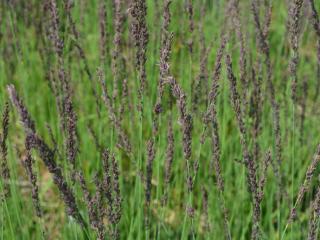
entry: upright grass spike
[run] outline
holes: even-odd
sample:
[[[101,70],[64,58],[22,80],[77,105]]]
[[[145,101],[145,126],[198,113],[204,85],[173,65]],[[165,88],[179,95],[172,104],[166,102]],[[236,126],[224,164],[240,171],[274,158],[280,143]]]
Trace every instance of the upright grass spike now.
[[[25,142],[26,152],[26,156],[22,163],[23,163],[24,166],[30,181],[32,188],[32,196],[33,204],[35,209],[36,215],[40,218],[42,218],[43,214],[43,213],[40,202],[39,193],[38,181],[37,176],[34,171],[34,159],[32,158],[31,151],[32,150],[31,145],[29,141],[30,139],[27,138]]]
[[[319,225],[320,207],[320,189],[318,186],[316,196],[314,200],[311,204],[311,209],[309,225],[308,236],[308,240],[314,240],[318,239],[319,233]]]
[[[10,179],[11,181],[10,173],[7,156],[8,154],[7,142],[9,126],[9,104],[10,103],[6,102],[3,110],[1,126],[2,134],[0,134],[0,150],[1,170],[1,176],[3,183],[3,189],[4,197],[6,198],[10,196]]]
[[[252,94],[250,102],[250,110],[249,115],[253,118],[252,129],[253,147],[253,151],[252,155],[253,157],[253,161],[257,163],[258,165],[258,160],[260,156],[260,146],[258,142],[258,139],[261,133],[262,128],[261,125],[262,103],[263,105],[262,98],[261,90],[262,86],[261,65],[262,64],[258,63],[260,68],[257,73],[254,67],[252,67],[251,74],[252,83],[253,87]]]
[[[243,33],[243,27],[241,23],[240,16],[239,2],[235,0],[231,0],[230,4],[232,28],[235,32],[239,43],[240,53],[239,62],[240,74],[239,78],[240,80],[243,99],[243,103],[244,111],[247,107],[248,100],[247,97],[248,88],[247,71],[247,53],[246,44],[245,33]]]
[[[147,158],[145,186],[145,202],[146,208],[145,219],[146,231],[146,235],[149,232],[151,224],[151,207],[152,187],[153,168],[153,164],[155,155],[154,143],[153,140],[149,140],[147,144]],[[148,234],[146,237],[149,238]]]
[[[117,97],[118,97],[118,90],[120,83],[120,71],[119,67],[120,63],[120,58],[121,58],[120,54],[122,39],[122,28],[123,22],[121,10],[121,5],[122,5],[120,0],[114,0],[114,23],[113,23],[115,31],[113,40],[112,59],[113,84],[113,93],[112,97],[114,102]]]
[[[190,40],[189,38],[188,45],[190,54],[192,54],[194,50],[193,48],[194,42],[194,31],[195,27],[194,18],[194,11],[193,0],[187,0],[186,7],[186,11],[188,15],[188,23],[190,35]]]
[[[291,84],[291,89],[292,99],[295,104],[297,100],[297,96],[296,90],[298,82],[297,70],[298,68],[299,58],[299,54],[298,50],[299,46],[299,36],[300,38],[299,26],[301,10],[304,0],[294,0],[289,8],[289,26],[290,42],[292,50],[292,57],[290,61],[289,68],[292,81]]]
[[[99,39],[99,44],[100,50],[99,48],[100,54],[100,65],[103,66],[107,63],[106,62],[109,52],[108,36],[109,37],[107,30],[107,12],[106,5],[104,0],[99,0],[99,34],[100,32]]]
[[[167,139],[166,159],[165,162],[165,169],[164,174],[165,172],[164,181],[164,193],[162,205],[166,205],[168,201],[168,196],[169,186],[172,175],[172,166],[174,158],[175,141],[174,138],[172,118],[172,114],[171,113],[168,120]]]
[[[305,76],[302,83],[302,89],[301,93],[302,93],[300,102],[301,108],[300,125],[300,134],[299,139],[301,144],[303,143],[304,137],[304,127],[306,115],[306,111],[307,107],[306,107],[309,90],[308,88],[309,88],[308,80],[309,78]]]
[[[147,82],[146,68],[147,54],[147,47],[149,39],[149,34],[146,22],[147,12],[147,7],[146,0],[132,0],[131,5],[130,12],[133,19],[131,26],[131,33],[135,42],[135,47],[137,48],[136,53],[136,68],[138,72],[139,76],[140,85],[139,87],[138,94],[140,102],[138,105],[138,109],[141,113],[143,110],[143,97],[145,89]]]
[[[317,42],[317,82],[315,95],[314,100],[315,102],[318,98],[318,97],[320,90],[320,21],[318,12],[315,5],[314,0],[308,0],[311,10],[311,22],[318,39]]]

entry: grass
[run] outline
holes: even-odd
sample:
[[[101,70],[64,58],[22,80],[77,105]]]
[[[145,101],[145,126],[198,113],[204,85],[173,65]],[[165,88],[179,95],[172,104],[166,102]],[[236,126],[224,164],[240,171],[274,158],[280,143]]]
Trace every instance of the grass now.
[[[297,220],[288,224],[290,213],[319,143],[319,112],[317,105],[319,100],[316,96],[317,80],[317,36],[307,14],[311,18],[309,0],[303,5],[299,22],[299,62],[297,70],[297,103],[291,100],[291,76],[289,66],[292,53],[288,9],[285,1],[273,1],[270,30],[267,36],[272,67],[272,80],[275,90],[275,100],[279,104],[282,147],[280,170],[284,177],[284,187],[289,197],[276,198],[284,195],[279,188],[275,171],[277,148],[273,128],[273,115],[267,82],[267,71],[259,45],[250,0],[239,1],[240,29],[245,39],[247,65],[245,69],[248,83],[247,87],[240,82],[240,43],[236,33],[238,26],[232,25],[233,12],[227,10],[227,1],[193,1],[194,33],[189,32],[189,16],[185,8],[187,1],[175,0],[170,4],[171,20],[168,28],[173,34],[169,64],[162,102],[163,111],[158,115],[158,132],[154,132],[154,122],[157,116],[154,110],[159,94],[158,82],[161,69],[160,50],[163,46],[161,36],[169,37],[161,30],[164,1],[146,0],[147,10],[146,20],[149,37],[146,55],[146,87],[142,97],[143,112],[138,110],[140,81],[133,36],[129,30],[133,20],[128,1],[121,1],[121,11],[123,15],[123,30],[117,69],[111,67],[114,31],[113,1],[105,1],[107,11],[106,26],[108,52],[105,62],[101,62],[99,19],[100,1],[75,1],[70,13],[79,32],[79,40],[74,37],[63,1],[57,1],[59,20],[58,35],[65,42],[62,55],[64,69],[69,76],[70,91],[62,94],[70,94],[76,116],[76,140],[79,150],[76,154],[76,170],[83,172],[89,192],[94,197],[99,186],[94,182],[95,175],[102,181],[105,174],[100,150],[88,128],[93,128],[99,144],[114,154],[119,167],[119,181],[121,196],[121,220],[113,225],[108,217],[103,218],[107,239],[112,238],[112,230],[119,229],[119,239],[227,239],[222,204],[226,206],[228,213],[228,230],[233,239],[307,239],[313,209],[312,204],[317,195],[319,167],[315,169],[306,195],[297,207]],[[57,149],[61,157],[56,153],[55,159],[74,194],[78,208],[86,223],[90,224],[88,203],[78,181],[73,182],[70,164],[66,156],[70,150],[66,144],[69,132],[61,128],[62,119],[57,104],[58,99],[53,92],[47,79],[48,68],[53,71],[53,76],[58,82],[59,58],[46,30],[52,30],[50,11],[44,12],[43,3],[33,0],[26,3],[18,1],[0,3],[0,106],[1,112],[9,98],[6,88],[9,84],[13,84],[35,123],[37,134],[53,149]],[[10,172],[10,180],[0,180],[0,194],[5,192],[5,183],[9,181],[10,195],[2,197],[0,211],[0,239],[97,239],[97,232],[90,226],[86,229],[80,226],[74,218],[65,213],[66,207],[48,169],[35,147],[32,151],[33,167],[38,179],[40,204],[43,212],[42,218],[37,217],[31,196],[32,188],[22,163],[26,157],[25,138],[28,133],[22,123],[16,105],[10,104],[9,133],[6,143],[8,148],[7,161]],[[223,191],[219,191],[217,171],[212,163],[213,153],[211,121],[207,128],[204,144],[200,140],[205,126],[203,117],[207,107],[208,93],[211,89],[212,77],[223,32],[229,37],[225,52],[231,56],[234,73],[246,130],[245,139],[251,155],[254,147],[252,104],[243,105],[243,97],[246,90],[250,100],[253,96],[252,68],[261,79],[260,130],[257,140],[260,150],[259,157],[256,162],[258,181],[263,175],[264,154],[270,149],[272,161],[266,173],[266,182],[263,190],[264,196],[260,205],[259,233],[257,238],[252,236],[254,215],[252,193],[249,188],[247,174],[250,169],[243,160],[243,147],[240,142],[239,126],[233,106],[224,54],[217,98],[214,104],[218,127],[221,173],[224,183]],[[123,92],[123,79],[128,81],[128,97],[118,97],[112,103],[121,128],[131,144],[131,153],[119,146],[119,130],[110,117],[110,109],[101,101],[102,89],[97,76],[97,68],[102,69],[108,92],[111,98],[115,71],[119,76],[119,94]],[[209,89],[203,89],[197,111],[193,111],[193,93],[195,89],[191,83],[199,75],[202,45],[198,24],[203,20],[205,46],[213,45],[208,55]],[[184,140],[187,120],[179,108],[181,101],[171,90],[178,86],[186,97],[186,113],[192,116],[191,146],[192,150],[190,160],[185,156]],[[167,187],[165,181],[168,122],[172,114],[174,150],[170,181]],[[147,143],[153,139],[155,152],[151,179],[146,179],[147,153]],[[151,200],[149,205],[145,201],[146,180],[151,180]],[[84,60],[79,54],[76,43],[83,49],[92,79],[86,73]],[[302,140],[300,124],[303,98],[306,104]],[[265,6],[262,2],[259,6],[260,22],[264,24]],[[187,174],[193,177],[193,190],[188,192]],[[208,192],[208,208],[203,202],[203,188]],[[308,96],[303,93],[303,78],[308,82]],[[96,90],[101,106],[97,106],[92,87]],[[56,143],[52,142],[47,126],[51,128]],[[167,204],[161,204],[166,190],[168,194]],[[193,39],[193,53],[189,51],[188,43]],[[192,208],[193,217],[185,210],[188,206]],[[198,161],[199,165],[197,172],[192,165]],[[316,9],[320,12],[320,4],[316,2]],[[178,84],[170,82],[171,75]],[[205,4],[205,15],[200,9]],[[123,114],[118,113],[123,105]],[[111,206],[107,203],[105,209]],[[93,205],[99,210],[99,205]]]

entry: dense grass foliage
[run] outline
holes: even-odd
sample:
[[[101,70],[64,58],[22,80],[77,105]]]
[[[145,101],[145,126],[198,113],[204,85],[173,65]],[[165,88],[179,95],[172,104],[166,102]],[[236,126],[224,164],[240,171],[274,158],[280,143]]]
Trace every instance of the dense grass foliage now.
[[[0,110],[1,114],[0,139],[0,215],[0,239],[244,239],[318,239],[320,210],[320,177],[319,173],[320,149],[319,101],[320,85],[320,3],[315,0],[272,1],[268,0],[82,0],[75,1],[67,0],[5,0],[0,2]]]

